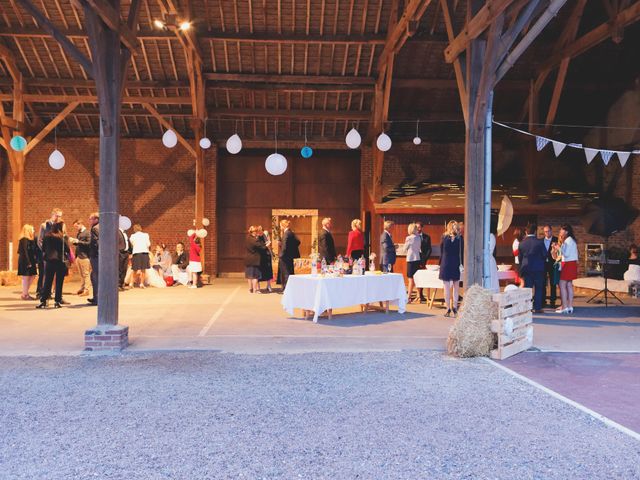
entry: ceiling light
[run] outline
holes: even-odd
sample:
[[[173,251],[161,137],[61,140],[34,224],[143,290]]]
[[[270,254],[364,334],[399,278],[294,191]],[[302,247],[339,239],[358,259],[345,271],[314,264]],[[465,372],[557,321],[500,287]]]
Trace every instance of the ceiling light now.
[[[165,24],[163,21],[156,19],[153,23],[155,27],[159,29],[163,29],[165,28]]]
[[[191,22],[187,21],[184,21],[180,23],[180,30],[184,31],[188,31],[191,27]]]

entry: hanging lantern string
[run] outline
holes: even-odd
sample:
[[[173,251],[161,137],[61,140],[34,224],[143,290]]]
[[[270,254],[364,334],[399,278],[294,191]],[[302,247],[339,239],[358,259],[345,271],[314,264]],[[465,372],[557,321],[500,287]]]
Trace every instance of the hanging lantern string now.
[[[276,120],[274,120],[274,128],[275,146],[275,153],[277,153],[278,149],[278,140],[277,135],[278,121]]]
[[[307,122],[305,119],[304,127],[304,131],[305,145],[307,145]]]
[[[420,119],[417,119],[416,122],[416,137],[419,137],[419,125]]]

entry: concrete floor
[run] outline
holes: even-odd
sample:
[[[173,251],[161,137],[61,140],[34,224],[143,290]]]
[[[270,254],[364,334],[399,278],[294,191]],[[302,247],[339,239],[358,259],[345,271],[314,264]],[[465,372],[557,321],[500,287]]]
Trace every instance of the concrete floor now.
[[[134,289],[120,294],[120,323],[130,327],[131,349],[136,351],[204,349],[238,353],[296,353],[316,351],[362,351],[428,349],[443,350],[452,319],[444,318],[442,308],[427,309],[426,305],[411,304],[405,314],[357,313],[357,307],[337,311],[332,320],[321,318],[318,324],[298,317],[289,317],[280,304],[281,296],[277,294],[252,295],[248,293],[245,282],[237,279],[216,279],[212,285],[194,291],[181,286],[162,289]],[[0,355],[32,355],[79,354],[83,347],[83,332],[96,323],[96,308],[86,305],[86,297],[76,297],[77,283],[65,285],[65,299],[72,304],[62,309],[41,311],[34,309],[36,302],[20,301],[18,287],[0,287]],[[584,306],[584,298],[578,298],[576,312],[570,316],[551,313],[536,316],[534,347],[546,351],[567,351],[640,352],[640,306],[636,300],[622,307]]]

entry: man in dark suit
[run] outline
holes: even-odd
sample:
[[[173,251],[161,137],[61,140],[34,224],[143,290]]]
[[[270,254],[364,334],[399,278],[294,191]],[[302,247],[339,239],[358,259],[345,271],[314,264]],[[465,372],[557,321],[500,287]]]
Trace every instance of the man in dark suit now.
[[[526,288],[533,287],[534,291],[533,308],[535,313],[543,313],[542,308],[542,303],[544,295],[544,277],[546,253],[545,249],[544,242],[536,237],[537,227],[536,223],[530,223],[527,227],[527,235],[519,245],[519,254],[520,274],[524,279]]]
[[[92,305],[98,305],[98,282],[99,262],[98,258],[99,244],[99,213],[96,212],[91,214],[89,218],[90,230],[90,234],[89,257],[92,269],[91,274],[91,279],[93,291],[93,297],[86,300]]]
[[[52,226],[62,220],[62,210],[58,208],[53,208],[50,219],[44,221],[40,226],[40,227],[37,239],[37,243],[38,249],[36,250],[36,254],[38,265],[38,276],[36,294],[36,298],[40,298],[40,293],[42,289],[44,281],[46,267],[44,259],[43,242],[45,235],[50,231]]]
[[[319,235],[318,244],[318,250],[320,261],[324,258],[328,265],[334,262],[337,256],[334,240],[331,233],[332,223],[332,218],[324,218],[322,221],[322,229]]]
[[[555,308],[557,296],[556,287],[553,283],[553,266],[555,262],[552,256],[553,245],[558,243],[558,238],[553,235],[552,229],[551,225],[545,225],[543,229],[544,235],[543,240],[546,252],[545,265],[545,279],[544,277],[545,289],[548,282],[549,288],[548,302],[550,307]]]
[[[384,230],[380,237],[380,243],[381,249],[380,262],[381,268],[383,272],[393,272],[393,266],[396,261],[396,252],[394,243],[390,233],[390,229],[393,224],[394,223],[388,220],[384,222]]]
[[[294,259],[300,257],[299,247],[300,243],[299,239],[295,236],[294,232],[289,228],[290,224],[290,221],[285,219],[280,222],[280,226],[283,233],[280,246],[279,257],[279,275],[284,292],[289,275],[294,275]]]
[[[120,228],[118,231],[119,232],[118,239],[118,244],[119,254],[118,259],[119,281],[119,290],[124,292],[125,288],[125,282],[126,274],[128,269],[129,255],[132,249],[130,244],[128,240],[128,236],[124,230]]]
[[[432,252],[431,238],[428,234],[423,231],[423,222],[415,222],[418,230],[418,235],[421,240],[420,261],[419,268],[424,270]],[[422,287],[418,289],[421,304],[422,303],[426,303],[426,299],[424,296]]]

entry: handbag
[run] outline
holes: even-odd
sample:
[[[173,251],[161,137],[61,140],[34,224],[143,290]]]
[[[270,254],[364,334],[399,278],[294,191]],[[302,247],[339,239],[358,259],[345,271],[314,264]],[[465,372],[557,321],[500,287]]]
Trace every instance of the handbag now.
[[[462,274],[464,273],[464,269],[462,251],[462,241],[460,238],[459,249],[459,253],[460,263],[459,268],[460,274]]]
[[[73,254],[69,248],[65,249],[66,242],[64,236],[62,240],[62,245],[63,261],[67,271],[69,270],[74,259],[72,258]]]

